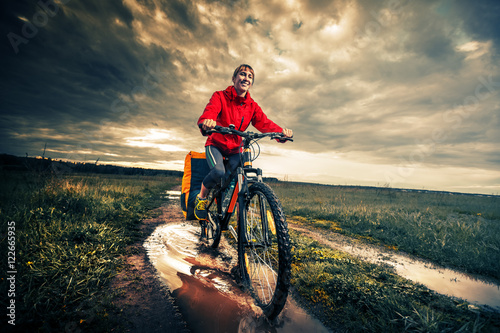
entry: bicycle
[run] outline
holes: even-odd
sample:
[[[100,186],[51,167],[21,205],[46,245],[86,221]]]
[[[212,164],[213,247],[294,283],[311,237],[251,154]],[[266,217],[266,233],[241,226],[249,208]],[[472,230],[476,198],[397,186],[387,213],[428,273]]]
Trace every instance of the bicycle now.
[[[229,230],[237,242],[238,262],[238,271],[243,284],[256,301],[257,305],[261,307],[266,317],[271,320],[277,317],[285,305],[289,290],[290,282],[291,258],[290,244],[286,219],[281,203],[274,192],[263,180],[261,169],[252,167],[252,161],[256,159],[259,153],[252,159],[252,145],[264,137],[268,137],[282,141],[294,141],[290,138],[284,137],[282,133],[264,133],[242,132],[235,129],[234,124],[227,127],[217,126],[206,133],[216,133],[237,135],[243,138],[240,166],[218,185],[209,191],[207,208],[208,220],[201,220],[201,237],[207,240],[209,245],[214,248],[218,248],[223,231]],[[237,213],[237,231],[229,223],[235,209]]]

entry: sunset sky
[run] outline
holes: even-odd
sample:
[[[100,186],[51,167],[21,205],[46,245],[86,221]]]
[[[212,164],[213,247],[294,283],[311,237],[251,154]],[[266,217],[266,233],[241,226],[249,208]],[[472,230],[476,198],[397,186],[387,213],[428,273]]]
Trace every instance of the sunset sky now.
[[[282,0],[267,1],[61,0],[19,1],[9,0],[1,2],[0,132],[1,154],[41,156],[46,145],[45,156],[58,159],[161,169],[182,170],[186,153],[191,150],[203,152],[204,140],[195,124],[213,92],[230,86],[232,72],[239,64],[248,63],[256,70],[255,83],[249,92],[268,116],[280,125],[294,130],[294,143],[281,144],[267,140],[261,142],[261,156],[253,165],[264,168],[264,174],[282,179],[328,184],[384,186],[492,194],[500,193],[500,2],[459,0],[425,1],[387,0],[330,1]]]

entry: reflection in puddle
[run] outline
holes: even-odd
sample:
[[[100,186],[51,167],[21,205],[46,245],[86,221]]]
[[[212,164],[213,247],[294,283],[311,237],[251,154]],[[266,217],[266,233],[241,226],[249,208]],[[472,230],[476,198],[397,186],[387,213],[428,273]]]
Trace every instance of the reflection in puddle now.
[[[500,285],[479,280],[471,276],[449,269],[437,266],[431,263],[414,259],[404,255],[392,252],[382,251],[379,249],[350,240],[339,235],[335,235],[335,239],[325,237],[316,232],[294,225],[289,225],[289,227],[304,233],[331,247],[340,251],[348,253],[366,261],[378,264],[384,264],[393,267],[397,274],[407,279],[424,285],[430,289],[442,294],[459,298],[464,299],[471,303],[482,305],[486,305],[500,311]]]
[[[221,292],[216,288],[208,283],[204,283],[198,276],[192,275],[187,275],[180,273],[179,275],[183,283],[182,287],[173,291],[172,295],[176,298],[179,307],[192,331],[197,332],[238,332],[239,320],[249,309],[245,304],[241,304],[227,293]]]
[[[165,192],[161,194],[161,198],[164,199],[175,200],[179,200],[179,199],[181,195],[181,191],[177,191],[169,190],[170,191],[165,191]]]
[[[260,308],[255,306],[252,299],[238,287],[231,273],[231,269],[235,264],[236,252],[222,240],[219,250],[212,250],[199,244],[199,227],[186,223],[160,225],[154,233],[149,236],[144,245],[148,252],[149,258],[157,269],[162,280],[170,289],[190,329],[195,332],[329,332],[318,320],[305,313],[290,297],[282,313],[272,325],[263,318]]]

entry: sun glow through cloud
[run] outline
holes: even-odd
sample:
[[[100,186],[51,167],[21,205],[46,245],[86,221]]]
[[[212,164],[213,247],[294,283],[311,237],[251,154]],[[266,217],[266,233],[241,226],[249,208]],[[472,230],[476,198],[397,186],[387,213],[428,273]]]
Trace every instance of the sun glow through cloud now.
[[[152,148],[167,152],[180,152],[186,150],[182,146],[174,144],[180,141],[174,136],[173,132],[168,130],[154,129],[149,129],[141,132],[138,136],[130,137],[125,138],[126,144],[133,147],[148,148]]]

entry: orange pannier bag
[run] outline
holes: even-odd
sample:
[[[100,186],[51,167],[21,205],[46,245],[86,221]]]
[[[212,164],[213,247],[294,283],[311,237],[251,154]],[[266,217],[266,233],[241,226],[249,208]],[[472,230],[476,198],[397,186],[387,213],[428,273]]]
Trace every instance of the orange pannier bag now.
[[[205,153],[200,153],[191,151],[186,155],[184,167],[184,172],[182,180],[181,201],[181,207],[186,220],[196,220],[194,213],[194,202],[201,189],[202,181],[209,172],[210,170],[207,162]]]

